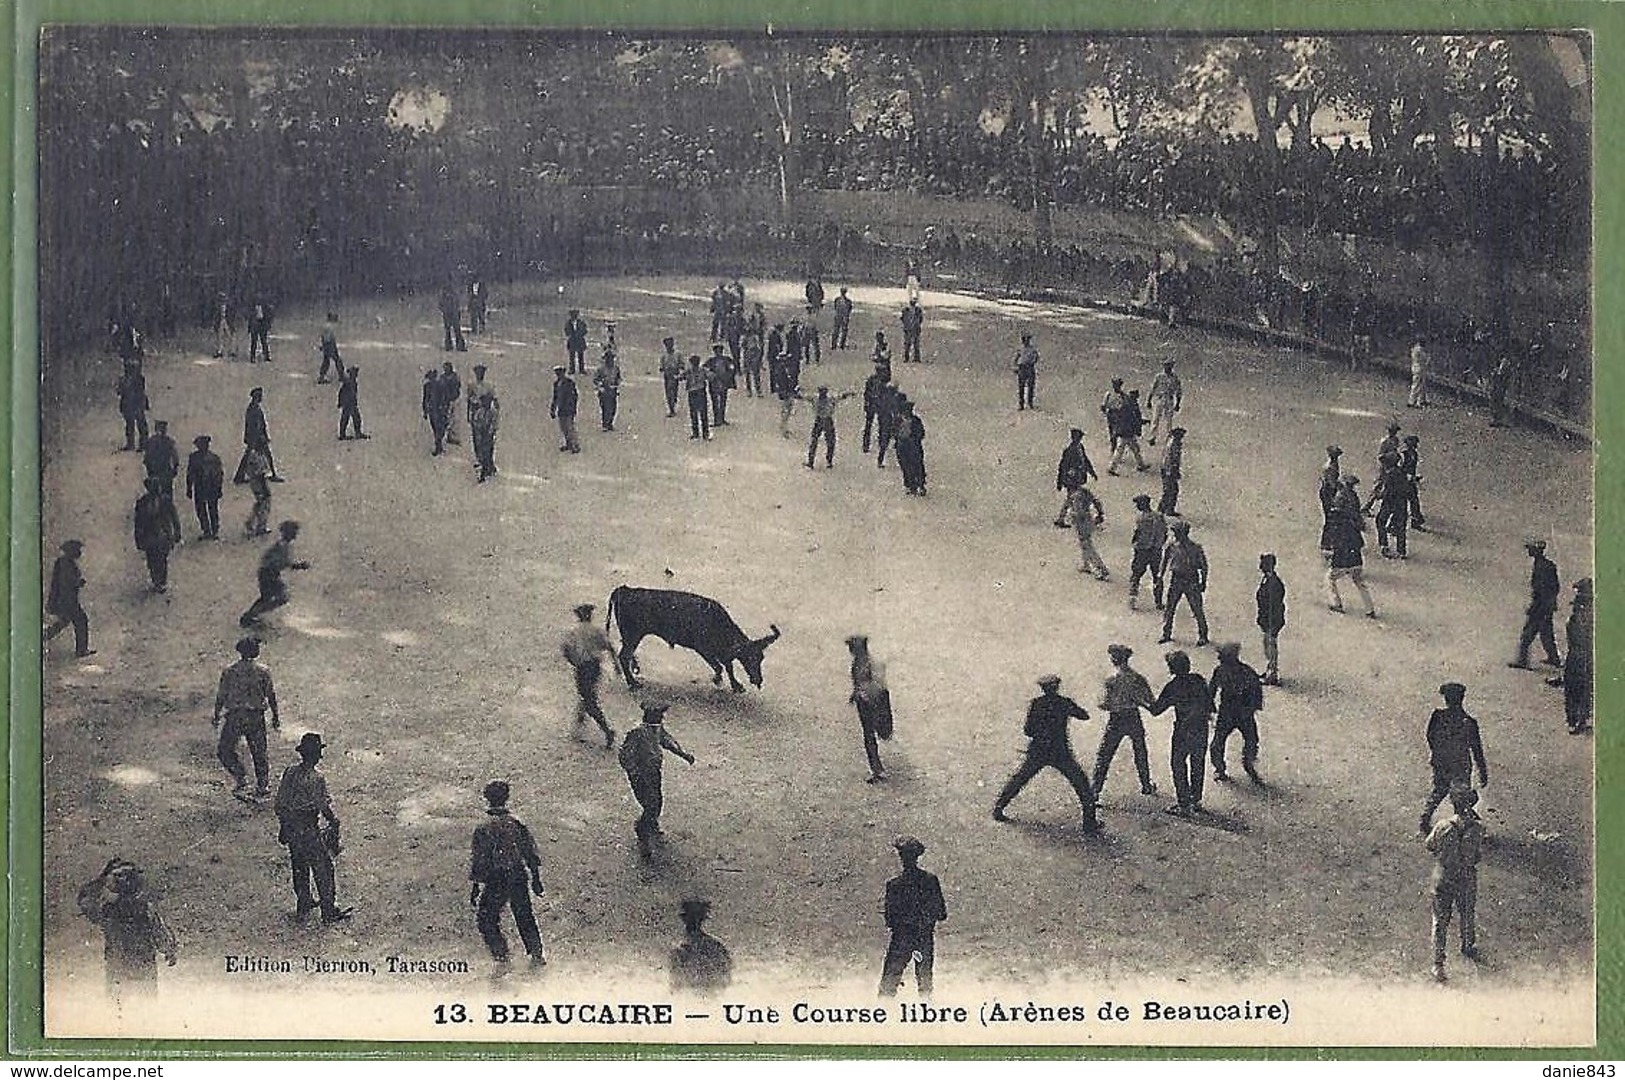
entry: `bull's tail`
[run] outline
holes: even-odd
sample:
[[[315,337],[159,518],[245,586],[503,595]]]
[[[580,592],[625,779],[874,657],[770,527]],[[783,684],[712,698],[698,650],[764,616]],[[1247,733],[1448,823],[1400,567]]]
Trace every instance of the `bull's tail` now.
[[[605,632],[608,633],[610,629],[615,617],[618,598],[621,592],[621,587],[617,587],[612,592],[606,605],[606,613]]]

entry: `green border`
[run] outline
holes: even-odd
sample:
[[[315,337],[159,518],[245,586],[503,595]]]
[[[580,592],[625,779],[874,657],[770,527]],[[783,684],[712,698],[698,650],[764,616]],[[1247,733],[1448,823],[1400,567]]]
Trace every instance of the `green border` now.
[[[1550,1060],[1625,1059],[1621,939],[1625,939],[1625,834],[1602,823],[1625,820],[1622,737],[1608,722],[1625,697],[1617,676],[1597,686],[1596,772],[1598,1045],[1590,1050],[1307,1048],[736,1046],[440,1043],[73,1040],[44,1038],[38,946],[42,922],[38,896],[42,845],[41,765],[32,720],[42,708],[37,634],[41,619],[38,454],[35,108],[38,29],[45,23],[410,27],[742,29],[771,23],[783,29],[942,30],[1345,30],[1590,29],[1594,35],[1594,296],[1605,297],[1625,283],[1625,206],[1618,181],[1625,177],[1625,141],[1610,137],[1609,119],[1625,119],[1625,5],[1594,0],[1491,0],[1397,4],[1389,0],[1232,0],[1202,3],[1113,3],[1109,0],[936,0],[922,13],[897,0],[822,0],[817,4],[772,0],[596,0],[590,8],[547,0],[150,0],[20,0],[0,7],[15,52],[0,60],[0,135],[12,137],[12,201],[0,205],[0,231],[14,224],[12,251],[0,261],[0,288],[13,299],[9,310],[0,304],[0,331],[13,340],[10,380],[0,380],[0,417],[9,457],[0,522],[22,526],[10,539],[10,565],[0,571],[8,590],[12,647],[3,681],[9,708],[0,719],[11,753],[11,769],[0,769],[0,792],[9,808],[7,900],[10,919],[0,924],[7,965],[7,1055],[17,1059],[402,1058],[412,1059],[843,1058],[997,1059]],[[1616,441],[1625,436],[1625,414],[1599,409],[1595,424],[1597,482],[1595,536],[1620,536],[1625,514],[1610,496],[1619,493]],[[1618,671],[1625,622],[1608,602],[1622,593],[1620,565],[1598,558],[1595,580],[1602,603],[1596,645],[1602,671]],[[1594,304],[1596,358],[1625,354],[1625,308]],[[1618,364],[1598,363],[1594,400],[1613,403],[1625,392],[1625,373]]]

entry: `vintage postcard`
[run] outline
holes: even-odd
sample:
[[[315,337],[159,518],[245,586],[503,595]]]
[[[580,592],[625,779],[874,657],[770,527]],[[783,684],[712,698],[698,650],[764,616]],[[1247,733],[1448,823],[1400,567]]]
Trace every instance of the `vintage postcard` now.
[[[1599,37],[1568,24],[1332,31],[1014,25],[988,9],[976,27],[623,21],[606,30],[564,25],[267,25],[46,18],[23,33],[20,312],[16,414],[14,810],[13,1007],[50,1047],[355,1044],[883,1047],[1590,1047],[1599,1042],[1593,623],[1597,490],[1593,169]]]

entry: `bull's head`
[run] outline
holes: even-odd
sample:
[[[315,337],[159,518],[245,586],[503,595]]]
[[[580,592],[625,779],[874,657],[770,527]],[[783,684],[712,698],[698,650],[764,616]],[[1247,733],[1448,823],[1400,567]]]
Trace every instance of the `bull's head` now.
[[[765,649],[781,636],[779,628],[770,623],[770,634],[762,638],[751,640],[741,647],[736,657],[742,665],[751,684],[759,689],[763,685],[762,664]]]

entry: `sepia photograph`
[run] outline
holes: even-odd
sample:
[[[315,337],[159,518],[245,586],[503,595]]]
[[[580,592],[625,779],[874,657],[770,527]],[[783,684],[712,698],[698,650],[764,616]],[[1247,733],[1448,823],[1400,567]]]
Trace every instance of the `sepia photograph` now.
[[[37,985],[47,1040],[583,1044],[652,1047],[1584,1047],[1598,1042],[1594,749],[1593,38],[1588,30],[1434,32],[906,30],[44,24],[37,37],[36,192],[38,412],[38,636],[12,646],[39,679],[39,715],[17,717],[14,748],[38,759]]]

